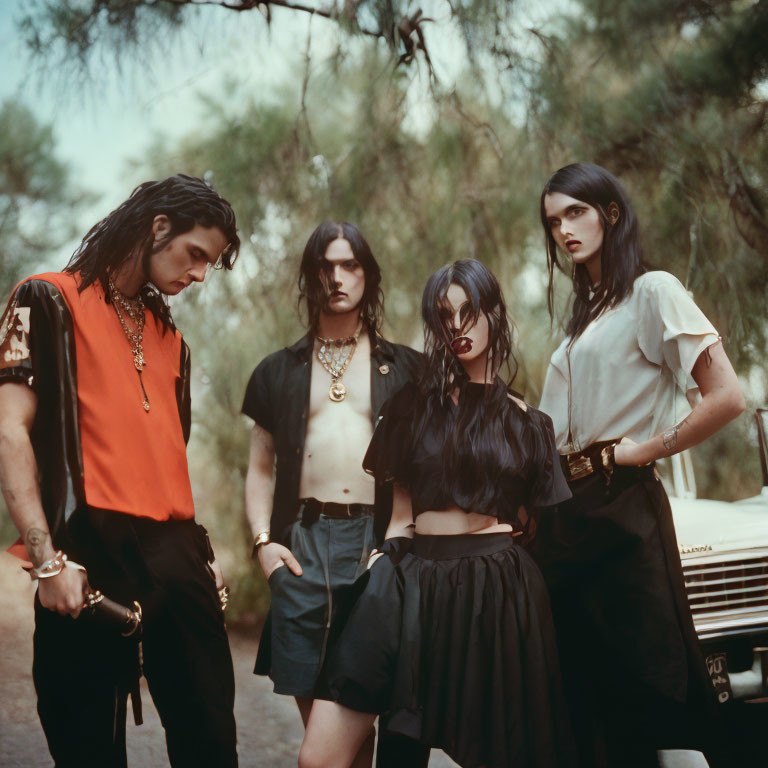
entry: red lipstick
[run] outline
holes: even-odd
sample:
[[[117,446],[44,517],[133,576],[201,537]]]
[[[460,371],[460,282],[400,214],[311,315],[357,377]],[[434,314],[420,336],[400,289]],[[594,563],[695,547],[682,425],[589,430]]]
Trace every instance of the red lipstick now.
[[[472,340],[466,336],[459,336],[452,340],[451,345],[452,352],[456,355],[460,355],[468,353],[472,348]]]

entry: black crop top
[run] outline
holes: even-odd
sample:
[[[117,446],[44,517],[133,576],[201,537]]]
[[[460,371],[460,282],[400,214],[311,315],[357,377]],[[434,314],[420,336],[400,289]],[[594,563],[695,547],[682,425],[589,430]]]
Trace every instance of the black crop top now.
[[[520,526],[517,513],[520,505],[529,510],[552,506],[572,497],[563,475],[555,443],[552,422],[549,416],[528,405],[526,412],[510,398],[500,416],[504,421],[503,433],[507,443],[503,456],[492,457],[494,482],[478,494],[479,478],[474,470],[446,473],[442,456],[447,441],[451,439],[458,423],[461,409],[483,407],[486,385],[469,383],[463,387],[458,406],[448,397],[442,407],[444,418],[432,420],[443,425],[428,424],[416,445],[413,434],[425,407],[425,397],[415,384],[408,383],[385,403],[363,462],[363,468],[380,483],[394,481],[410,493],[414,517],[427,510],[439,511],[452,507],[496,517],[502,522]],[[466,449],[466,440],[459,442],[459,467],[469,465],[461,451]],[[490,386],[505,387],[499,379]]]

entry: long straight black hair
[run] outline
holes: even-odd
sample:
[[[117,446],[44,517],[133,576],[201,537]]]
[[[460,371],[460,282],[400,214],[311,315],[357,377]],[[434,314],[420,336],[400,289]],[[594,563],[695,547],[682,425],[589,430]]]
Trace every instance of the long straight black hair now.
[[[446,431],[446,441],[442,452],[444,481],[453,486],[458,482],[472,491],[471,508],[484,510],[496,492],[502,467],[509,466],[509,453],[515,449],[507,439],[505,427],[507,408],[517,408],[507,395],[516,372],[516,366],[512,352],[513,327],[499,283],[489,269],[479,261],[467,258],[442,267],[427,280],[422,299],[422,317],[424,325],[425,355],[423,372],[419,381],[425,404],[413,433],[415,446],[426,430],[436,428],[440,431],[447,428],[452,406],[449,393],[459,388],[458,422]],[[482,407],[463,407],[468,400],[476,400],[468,394],[469,376],[451,349],[452,333],[450,318],[455,314],[445,298],[451,283],[464,288],[468,301],[460,313],[462,334],[472,327],[482,313],[487,319],[489,325],[487,375],[494,383],[484,388]]]
[[[341,239],[347,240],[355,257],[362,267],[365,275],[365,286],[360,307],[363,325],[371,333],[380,333],[384,315],[384,298],[380,287],[381,275],[379,266],[368,243],[355,225],[346,222],[324,221],[312,232],[305,246],[301,262],[298,282],[299,292],[299,307],[306,303],[309,329],[316,334],[321,312],[328,303],[329,295],[329,286],[326,278],[328,263],[325,259],[327,248],[334,240]]]
[[[637,221],[626,193],[617,179],[601,166],[587,163],[574,163],[561,168],[552,175],[545,185],[540,198],[540,216],[545,235],[549,279],[548,290],[548,304],[550,316],[554,316],[553,284],[554,268],[571,275],[574,293],[572,313],[566,327],[567,334],[574,341],[593,320],[608,308],[614,307],[631,294],[634,281],[640,275],[647,271],[640,242]],[[557,191],[591,206],[597,210],[604,232],[601,256],[601,282],[591,296],[593,287],[586,266],[582,264],[565,265],[560,259],[557,248],[546,214],[544,197]],[[610,211],[615,204],[619,217],[611,224]]]
[[[231,269],[237,257],[240,245],[234,212],[228,201],[221,197],[212,186],[202,179],[178,173],[162,180],[144,182],[134,189],[129,198],[91,229],[85,236],[65,268],[68,273],[80,272],[81,281],[79,291],[83,290],[98,280],[109,298],[109,276],[131,259],[139,256],[147,278],[151,256],[168,245],[173,238],[191,230],[197,225],[219,228],[229,244],[219,257],[216,268]],[[167,328],[172,324],[169,308],[160,293],[145,286],[141,293],[147,305]],[[152,227],[155,216],[166,215],[172,225],[168,237],[156,243]]]

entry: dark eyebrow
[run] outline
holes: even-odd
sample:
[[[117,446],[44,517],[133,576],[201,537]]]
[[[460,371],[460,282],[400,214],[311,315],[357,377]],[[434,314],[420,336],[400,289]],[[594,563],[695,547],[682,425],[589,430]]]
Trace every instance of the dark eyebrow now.
[[[194,256],[203,258],[210,263],[214,263],[211,256],[204,250],[200,246],[192,245],[191,248]]]
[[[562,214],[567,214],[577,209],[584,208],[586,204],[582,203],[576,203],[568,205],[563,211]],[[554,219],[560,218],[561,213],[557,213],[549,216],[547,218],[548,221],[552,221]]]

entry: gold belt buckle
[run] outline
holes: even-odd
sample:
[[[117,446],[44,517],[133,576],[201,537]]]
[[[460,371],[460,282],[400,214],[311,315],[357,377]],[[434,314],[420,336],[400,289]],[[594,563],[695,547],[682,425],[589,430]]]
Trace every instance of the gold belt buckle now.
[[[567,458],[569,474],[569,479],[576,480],[589,475],[595,471],[590,458],[581,454],[569,454]]]

